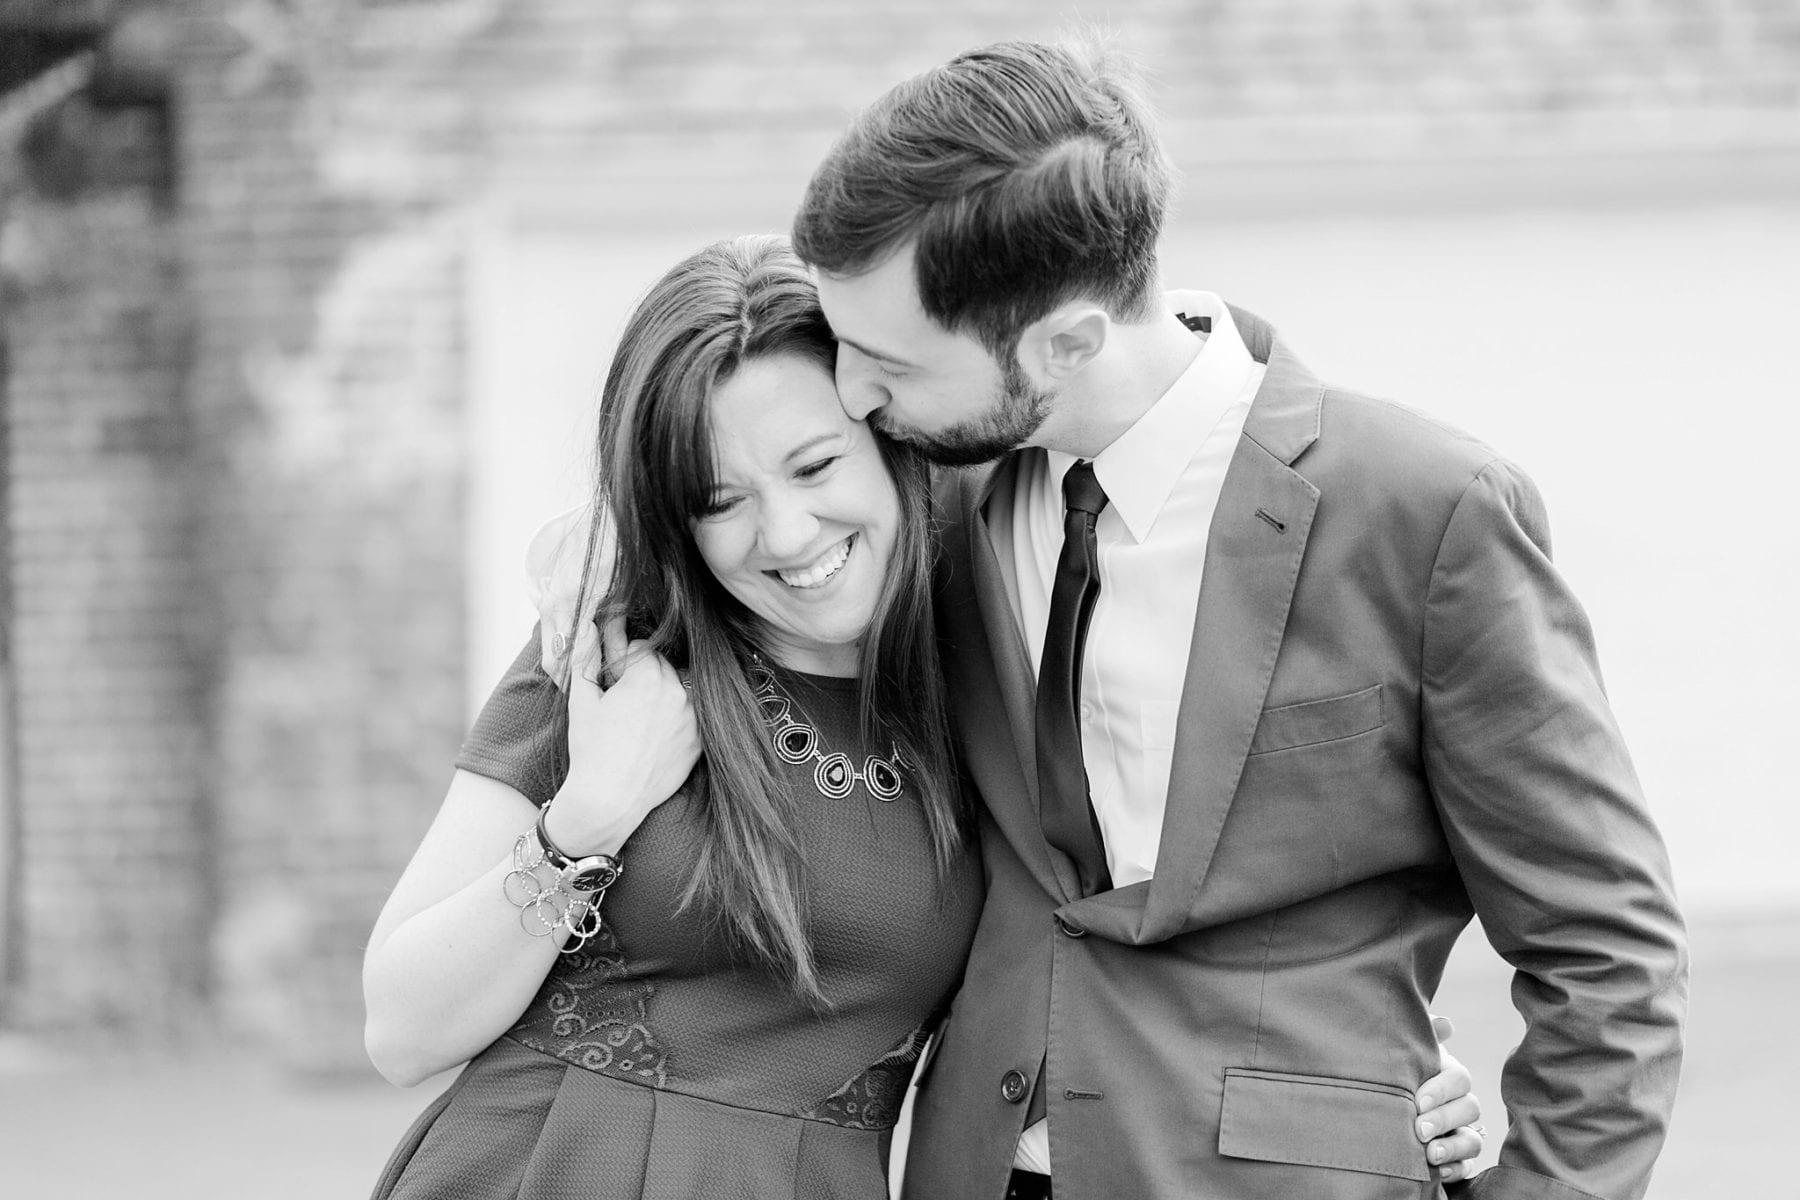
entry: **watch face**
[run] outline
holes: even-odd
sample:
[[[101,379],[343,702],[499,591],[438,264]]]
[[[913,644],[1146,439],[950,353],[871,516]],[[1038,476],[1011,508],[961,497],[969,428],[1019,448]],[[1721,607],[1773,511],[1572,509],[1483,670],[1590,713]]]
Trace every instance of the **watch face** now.
[[[571,865],[566,881],[569,887],[578,891],[595,892],[604,890],[616,880],[620,873],[620,868],[612,862],[596,858],[581,859]]]

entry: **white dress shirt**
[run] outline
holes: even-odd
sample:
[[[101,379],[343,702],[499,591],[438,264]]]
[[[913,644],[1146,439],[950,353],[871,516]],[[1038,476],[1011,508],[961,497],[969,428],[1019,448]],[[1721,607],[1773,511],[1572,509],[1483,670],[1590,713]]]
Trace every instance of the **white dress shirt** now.
[[[1179,292],[1167,297],[1177,313],[1212,319],[1201,353],[1156,403],[1093,460],[1096,478],[1110,500],[1096,527],[1101,587],[1087,633],[1081,684],[1080,724],[1085,765],[1114,887],[1150,879],[1154,873],[1172,765],[1174,739],[1211,520],[1235,449],[1266,368],[1250,356],[1223,301],[1208,292]],[[997,489],[986,507],[990,533],[1034,669],[1042,654],[1055,571],[1063,540],[1062,476],[1077,459],[1056,451],[1026,451],[1019,456],[1013,487]],[[1021,1169],[1050,1172],[1047,1123],[1040,1121],[1023,1133],[1014,1162]]]

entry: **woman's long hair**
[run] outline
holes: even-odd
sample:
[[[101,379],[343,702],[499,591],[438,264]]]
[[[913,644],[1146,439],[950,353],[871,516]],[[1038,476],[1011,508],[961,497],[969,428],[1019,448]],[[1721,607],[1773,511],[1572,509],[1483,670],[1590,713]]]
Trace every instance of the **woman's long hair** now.
[[[715,484],[709,399],[745,362],[781,355],[799,356],[832,373],[836,349],[811,280],[784,237],[767,234],[714,243],[676,265],[649,290],[627,324],[603,391],[597,445],[595,510],[610,514],[618,540],[611,581],[593,579],[601,521],[590,534],[581,592],[604,588],[603,614],[624,614],[631,632],[689,671],[706,756],[695,777],[704,840],[680,904],[699,907],[741,948],[786,976],[799,996],[827,1009],[807,931],[807,889],[795,831],[802,801],[787,788],[748,673],[758,647],[757,619],[719,584],[696,549],[690,525],[710,502]],[[932,615],[929,467],[910,447],[876,438],[901,500],[900,530],[869,633],[860,646],[859,708],[863,730],[876,746],[892,742],[901,750],[925,814],[940,878],[963,845],[962,805],[955,785]]]

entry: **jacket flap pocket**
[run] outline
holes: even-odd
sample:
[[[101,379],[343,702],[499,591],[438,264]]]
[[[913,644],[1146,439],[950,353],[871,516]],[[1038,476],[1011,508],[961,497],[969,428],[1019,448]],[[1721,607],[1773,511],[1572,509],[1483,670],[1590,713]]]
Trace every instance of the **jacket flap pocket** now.
[[[1405,1090],[1377,1083],[1231,1068],[1226,1071],[1219,1149],[1222,1156],[1357,1171],[1426,1182],[1431,1179],[1424,1147],[1414,1136],[1415,1103]]]
[[[1248,753],[1255,754],[1316,744],[1350,737],[1379,728],[1384,722],[1382,685],[1378,684],[1351,694],[1263,710]]]

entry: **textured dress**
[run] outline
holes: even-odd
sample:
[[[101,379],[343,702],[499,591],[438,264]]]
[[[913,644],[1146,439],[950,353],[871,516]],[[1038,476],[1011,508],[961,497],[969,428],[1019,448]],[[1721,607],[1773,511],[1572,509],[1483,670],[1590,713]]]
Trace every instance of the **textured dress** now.
[[[375,1191],[376,1200],[568,1200],[883,1199],[890,1134],[925,1035],[958,984],[980,904],[979,865],[970,853],[939,883],[921,807],[905,770],[894,771],[892,748],[866,746],[857,729],[855,682],[773,668],[762,675],[764,709],[798,805],[810,934],[830,1012],[822,1015],[800,1002],[781,979],[732,950],[705,914],[676,911],[700,843],[696,802],[686,787],[651,813],[620,852],[627,869],[604,899],[605,929],[580,951],[561,955],[517,1024],[477,1056],[416,1122],[390,1160]],[[459,767],[503,781],[542,805],[566,767],[566,732],[533,643],[522,653],[482,712],[458,760]]]

